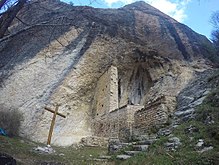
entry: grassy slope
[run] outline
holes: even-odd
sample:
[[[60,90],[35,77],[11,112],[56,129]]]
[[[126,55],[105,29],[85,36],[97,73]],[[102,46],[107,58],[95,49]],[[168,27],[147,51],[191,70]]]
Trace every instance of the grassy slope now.
[[[94,160],[100,155],[103,155],[107,153],[107,152],[106,148],[92,147],[85,147],[78,149],[71,147],[64,148],[60,147],[52,147],[57,151],[53,154],[41,154],[34,151],[33,148],[37,147],[38,146],[45,146],[45,144],[40,144],[19,138],[12,138],[1,136],[0,137],[0,152],[8,154],[16,159],[18,164],[30,165],[43,163],[44,162],[58,162],[70,165],[73,164],[77,165],[80,164],[80,165],[85,164],[106,164],[106,162],[98,162]]]

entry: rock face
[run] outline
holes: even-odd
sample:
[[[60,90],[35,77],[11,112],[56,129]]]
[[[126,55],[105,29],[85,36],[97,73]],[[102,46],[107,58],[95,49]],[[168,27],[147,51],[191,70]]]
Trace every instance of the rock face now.
[[[214,75],[216,71],[214,70],[205,70],[204,72],[198,73],[196,74],[196,78],[187,85],[186,88],[183,89],[177,97],[177,108],[175,114],[179,121],[180,122],[184,122],[190,119],[194,119],[196,114],[195,113],[195,108],[202,103],[209,93],[213,90],[215,90],[219,83],[218,82],[217,78],[211,80]],[[211,122],[210,117],[206,124],[209,122]]]
[[[89,7],[76,7],[62,3],[56,0],[30,1],[17,16],[28,25],[25,25],[15,19],[9,30],[12,34],[0,40],[0,79],[1,83],[0,94],[0,104],[10,107],[15,107],[24,114],[20,134],[33,140],[42,142],[46,141],[52,115],[43,109],[45,105],[53,108],[55,104],[60,104],[59,112],[67,115],[66,119],[57,117],[52,143],[56,145],[70,145],[79,141],[83,137],[93,135],[92,122],[95,118],[97,102],[96,89],[99,79],[112,65],[118,69],[118,107],[126,106],[127,104],[145,106],[149,103],[155,101],[163,95],[171,98],[166,108],[173,112],[175,105],[175,97],[193,77],[196,71],[201,71],[209,67],[207,58],[209,54],[207,48],[212,46],[206,37],[200,35],[149,5],[142,2],[137,2],[118,9],[97,9]]]

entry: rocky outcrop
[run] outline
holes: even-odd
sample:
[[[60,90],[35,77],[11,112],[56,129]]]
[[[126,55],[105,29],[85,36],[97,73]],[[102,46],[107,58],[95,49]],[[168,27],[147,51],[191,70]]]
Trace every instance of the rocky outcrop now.
[[[197,106],[201,104],[208,95],[209,94],[218,87],[218,81],[216,78],[212,80],[211,80],[215,73],[215,70],[206,70],[206,71],[199,73],[197,73],[195,79],[183,89],[180,93],[177,98],[177,108],[175,114],[175,115],[181,123],[182,122],[192,119],[194,119],[195,115],[195,110],[197,107]]]
[[[65,4],[55,0],[53,1],[41,0],[28,3],[19,14],[20,19],[29,24],[27,27],[16,19],[10,28],[11,35],[4,39],[0,40],[0,76],[1,85],[0,92],[1,96],[0,103],[9,107],[13,106],[23,113],[24,117],[20,134],[33,140],[44,142],[46,141],[51,118],[51,114],[42,109],[46,105],[52,107],[56,104],[60,104],[59,112],[67,115],[66,119],[57,117],[52,143],[58,145],[70,145],[79,141],[83,137],[92,135],[91,122],[93,118],[94,96],[97,83],[102,74],[112,65],[118,68],[118,88],[119,108],[128,104],[145,105],[149,102],[153,102],[162,95],[174,97],[183,89],[196,72],[209,67],[209,61],[205,58],[209,53],[205,46],[212,46],[206,37],[200,35],[149,5],[140,1],[118,9],[97,9],[90,7],[77,7]],[[174,108],[175,104],[170,102],[169,106]]]

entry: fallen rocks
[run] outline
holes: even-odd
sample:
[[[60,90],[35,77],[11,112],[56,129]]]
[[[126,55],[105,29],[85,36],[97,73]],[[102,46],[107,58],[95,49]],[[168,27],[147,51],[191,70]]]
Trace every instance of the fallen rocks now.
[[[189,126],[189,127],[184,130],[186,134],[190,134],[190,135],[194,133],[199,132],[199,129],[196,127],[192,125]]]
[[[204,140],[203,139],[199,139],[197,145],[196,143],[196,147],[200,147],[199,148],[203,146],[204,144]]]
[[[177,137],[172,137],[168,139],[168,143],[167,141],[164,145],[167,149],[169,151],[175,151],[178,147],[179,149],[179,147],[181,144],[180,139]]]
[[[199,139],[196,145],[195,146],[199,153],[202,153],[213,149],[213,146],[207,146],[203,139]]]
[[[201,150],[197,152],[202,153],[213,149],[213,146],[208,146],[210,147],[205,147]]]
[[[206,120],[205,118],[204,123],[209,125],[210,124],[214,124],[215,122],[212,117],[213,116],[211,116],[208,114],[207,113]]]
[[[172,137],[168,139],[168,141],[179,145],[180,143],[181,145],[180,141],[181,140],[177,137]]]
[[[51,154],[55,152],[55,150],[49,145],[48,145],[44,147],[37,146],[39,147],[34,148],[34,152],[35,151],[39,153],[41,153],[44,154],[42,153]]]

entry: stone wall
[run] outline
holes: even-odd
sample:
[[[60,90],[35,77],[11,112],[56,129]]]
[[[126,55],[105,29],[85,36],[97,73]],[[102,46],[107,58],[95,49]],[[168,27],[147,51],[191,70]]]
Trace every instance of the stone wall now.
[[[110,82],[109,80],[110,84],[109,82],[110,88],[109,98],[110,102],[109,107],[109,112],[110,112],[118,108],[119,107],[118,104],[118,74],[117,67],[113,66],[111,66],[110,69]]]
[[[150,133],[150,131],[154,131],[152,130],[155,126],[157,128],[165,124],[168,124],[170,115],[174,111],[176,104],[176,99],[175,97],[161,96],[156,100],[147,104],[147,106],[139,111],[136,112],[134,116],[134,120],[133,133],[134,135],[138,135]]]
[[[144,108],[144,106],[136,105],[127,105],[120,108],[110,112],[109,114],[100,116],[95,118],[93,122],[93,131],[95,136],[104,137],[117,137],[122,140],[125,141],[127,141],[132,134],[132,129],[134,122],[134,113],[139,110],[143,108]]]
[[[87,136],[89,137],[85,137],[81,139],[80,143],[85,146],[95,147],[96,146],[107,147],[109,139],[109,138],[102,137],[92,136]]]
[[[96,116],[105,114],[110,112],[118,108],[118,75],[117,68],[113,66],[111,66],[99,79],[97,84],[95,96],[96,108],[96,112],[95,114]]]

